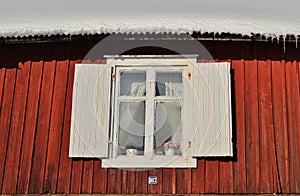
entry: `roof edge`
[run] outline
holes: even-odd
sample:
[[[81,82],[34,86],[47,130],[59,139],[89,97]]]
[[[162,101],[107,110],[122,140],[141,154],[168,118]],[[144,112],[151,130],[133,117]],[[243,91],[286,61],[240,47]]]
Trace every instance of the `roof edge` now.
[[[151,40],[151,38],[164,40],[180,40],[181,35],[189,35],[197,40],[229,41],[259,41],[282,42],[300,42],[300,35],[279,35],[281,36],[264,35],[257,33],[251,33],[251,35],[245,35],[233,33],[227,33],[203,32],[196,32],[183,34],[165,33],[149,33],[121,33],[124,35],[125,34],[128,40]],[[0,37],[0,44],[25,43],[33,43],[54,42],[58,42],[83,41],[99,41],[115,33],[103,33],[99,34],[98,33],[94,34],[80,34],[76,35],[68,34],[45,35],[25,36]]]

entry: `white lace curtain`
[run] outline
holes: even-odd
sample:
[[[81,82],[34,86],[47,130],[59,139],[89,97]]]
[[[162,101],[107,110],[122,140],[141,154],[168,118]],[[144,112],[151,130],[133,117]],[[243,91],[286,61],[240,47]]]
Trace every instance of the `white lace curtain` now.
[[[145,122],[145,101],[128,101],[126,102],[121,102],[119,106],[119,154],[126,154],[126,149],[133,147],[142,153],[144,150]],[[181,137],[181,105],[179,101],[157,101],[155,104],[155,114],[146,114],[149,115],[154,115],[154,149],[162,151],[163,143],[170,140],[176,143],[180,143]],[[156,84],[156,94],[166,96],[182,96],[182,85],[181,81],[177,82],[177,78],[169,76],[169,78]],[[126,77],[126,91],[133,97],[146,95],[146,82],[137,81],[135,77]]]

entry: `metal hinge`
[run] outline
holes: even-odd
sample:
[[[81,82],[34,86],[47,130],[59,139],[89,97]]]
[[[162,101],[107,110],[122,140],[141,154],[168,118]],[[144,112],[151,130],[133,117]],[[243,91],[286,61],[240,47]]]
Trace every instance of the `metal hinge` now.
[[[111,75],[111,79],[114,80],[115,78],[115,74],[113,72]]]
[[[113,66],[111,69],[111,80],[114,81],[115,77],[115,68]]]

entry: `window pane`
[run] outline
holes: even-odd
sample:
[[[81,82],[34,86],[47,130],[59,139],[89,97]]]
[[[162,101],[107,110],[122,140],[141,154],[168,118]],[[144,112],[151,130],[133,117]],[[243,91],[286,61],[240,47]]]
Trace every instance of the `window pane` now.
[[[169,142],[167,141],[172,141],[173,144],[180,144],[181,142],[182,129],[181,126],[181,105],[179,101],[167,102],[161,102],[157,101],[155,102],[154,125],[154,149],[156,154],[159,154],[164,153],[164,146],[163,148],[164,143]],[[176,149],[176,154],[180,154],[180,149]]]
[[[127,71],[122,71],[120,74],[120,96],[145,96],[146,94],[146,72]]]
[[[121,155],[126,155],[126,149],[133,149],[131,148],[137,149],[137,154],[139,155],[143,155],[144,153],[144,146],[145,124],[145,103],[144,101],[140,101],[138,102],[120,102],[119,113],[119,132],[118,141],[119,147],[118,154]]]
[[[165,72],[157,72],[156,75],[156,96],[177,96],[181,97],[182,95],[182,73],[180,72],[173,72],[167,71],[169,72],[163,71]]]

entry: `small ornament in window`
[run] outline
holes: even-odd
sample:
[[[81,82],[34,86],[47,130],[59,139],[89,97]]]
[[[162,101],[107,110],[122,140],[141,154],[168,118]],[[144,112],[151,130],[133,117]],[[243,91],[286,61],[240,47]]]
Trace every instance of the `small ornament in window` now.
[[[176,151],[178,151],[180,147],[180,144],[178,143],[174,143],[171,141],[166,142],[164,143],[164,147],[165,155],[170,156],[177,154],[176,153]]]
[[[131,145],[127,145],[126,148],[126,155],[129,156],[136,156],[137,154],[137,148],[135,146]]]

